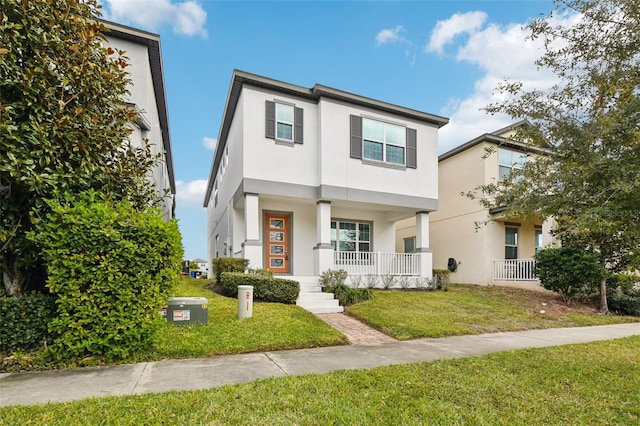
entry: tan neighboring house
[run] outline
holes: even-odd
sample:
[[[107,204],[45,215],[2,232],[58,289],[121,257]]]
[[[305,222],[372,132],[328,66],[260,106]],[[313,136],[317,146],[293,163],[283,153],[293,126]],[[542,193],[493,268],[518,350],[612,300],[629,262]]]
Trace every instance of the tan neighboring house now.
[[[172,158],[168,114],[159,35],[147,32],[107,21],[101,21],[109,31],[105,34],[107,38],[107,45],[117,50],[124,50],[129,62],[127,69],[131,83],[128,89],[130,95],[123,101],[139,112],[139,118],[135,123],[131,123],[132,132],[128,141],[135,146],[143,147],[145,139],[150,142],[152,154],[160,156],[161,160],[152,171],[150,178],[154,183],[159,194],[167,194],[161,207],[166,219],[174,217],[175,199],[175,182]]]
[[[451,282],[487,285],[503,285],[530,288],[539,288],[539,282],[534,275],[533,256],[537,250],[556,243],[550,234],[552,224],[535,219],[531,222],[522,218],[510,218],[503,216],[504,208],[486,209],[477,201],[461,195],[481,185],[497,181],[523,165],[526,161],[544,152],[512,139],[516,129],[523,121],[494,132],[484,134],[439,156],[439,203],[438,210],[430,214],[431,247],[433,251],[433,269],[451,269]],[[410,252],[413,248],[415,226],[410,219],[398,223],[396,229],[396,250]],[[492,148],[491,154],[487,156],[487,148]]]

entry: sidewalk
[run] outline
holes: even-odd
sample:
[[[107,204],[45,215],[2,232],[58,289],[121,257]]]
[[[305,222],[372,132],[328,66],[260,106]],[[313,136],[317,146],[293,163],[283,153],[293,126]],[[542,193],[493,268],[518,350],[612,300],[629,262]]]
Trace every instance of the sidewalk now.
[[[106,367],[38,372],[0,374],[0,406],[68,401],[82,398],[181,390],[203,389],[231,384],[245,383],[264,378],[328,372],[345,369],[366,369],[380,366],[487,354],[496,352],[607,340],[640,334],[640,323],[632,323],[601,326],[537,330],[454,337],[437,339],[428,338],[409,341],[341,346],[223,356],[199,359],[172,360]]]

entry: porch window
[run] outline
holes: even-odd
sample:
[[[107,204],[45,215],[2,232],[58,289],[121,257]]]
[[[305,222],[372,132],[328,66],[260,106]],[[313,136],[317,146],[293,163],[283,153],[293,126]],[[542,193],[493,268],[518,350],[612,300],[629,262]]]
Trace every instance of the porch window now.
[[[505,259],[518,259],[518,228],[514,227],[505,227]]]
[[[535,251],[536,253],[543,249],[543,238],[542,229],[536,228],[535,231]]]
[[[414,237],[408,237],[410,238],[405,238],[403,239],[404,245],[404,253],[413,253],[415,250],[415,242],[416,238]]]
[[[371,252],[371,230],[372,224],[370,223],[343,221],[331,221],[331,245],[335,251],[344,252]]]
[[[499,165],[499,180],[504,180],[511,174],[514,169],[522,169],[526,162],[526,154],[521,152],[512,151],[507,149],[500,148],[498,149]]]

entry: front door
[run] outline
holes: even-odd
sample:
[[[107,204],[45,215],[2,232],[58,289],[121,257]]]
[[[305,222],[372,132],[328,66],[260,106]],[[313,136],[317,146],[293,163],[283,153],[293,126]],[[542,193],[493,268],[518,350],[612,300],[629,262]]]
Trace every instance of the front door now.
[[[271,214],[269,213],[265,215],[265,246],[266,258],[265,267],[275,273],[290,273],[290,215],[284,214]]]

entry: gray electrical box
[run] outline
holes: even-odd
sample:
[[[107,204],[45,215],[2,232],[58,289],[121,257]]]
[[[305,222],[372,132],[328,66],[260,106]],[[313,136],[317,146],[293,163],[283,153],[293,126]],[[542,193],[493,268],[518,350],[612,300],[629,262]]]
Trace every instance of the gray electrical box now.
[[[208,324],[208,301],[206,298],[198,297],[175,297],[168,299],[167,307],[165,309],[163,313],[169,323],[179,325],[202,324]]]

